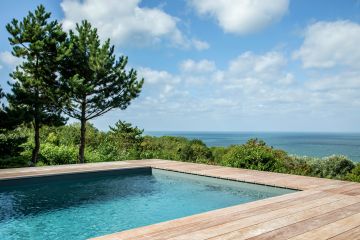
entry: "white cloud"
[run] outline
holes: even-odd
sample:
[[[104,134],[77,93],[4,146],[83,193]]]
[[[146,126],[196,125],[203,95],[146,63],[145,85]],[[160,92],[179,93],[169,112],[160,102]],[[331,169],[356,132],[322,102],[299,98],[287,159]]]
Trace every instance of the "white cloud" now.
[[[11,54],[11,52],[7,51],[5,51],[0,53],[0,62],[9,67],[9,68],[13,68],[22,63],[22,59],[16,57]],[[2,68],[1,66],[0,68]]]
[[[207,42],[195,39],[193,39],[192,42],[195,48],[196,49],[202,51],[200,50],[205,50],[210,48],[209,42],[208,44]]]
[[[179,74],[145,68],[140,68],[139,73],[143,74],[147,83],[144,87],[145,98],[136,105],[144,112],[151,107],[151,114],[157,114],[166,118],[173,116],[181,117],[188,116],[202,118],[220,118],[225,114],[227,118],[244,116],[257,118],[271,115],[296,116],[323,116],[330,117],[335,115],[344,109],[357,109],[360,105],[360,85],[359,70],[349,71],[334,74],[319,72],[314,74],[304,81],[299,81],[294,73],[289,70],[288,62],[286,56],[278,51],[271,51],[261,54],[256,54],[252,52],[244,52],[228,62],[228,66],[224,68],[218,68],[213,61],[206,59],[196,61],[192,59],[185,60],[179,64]]]
[[[283,78],[278,79],[278,81],[277,82],[282,85],[289,85],[293,83],[294,83],[295,79],[293,74],[291,73],[286,73]]]
[[[215,63],[212,61],[210,61],[205,59],[197,62],[191,59],[187,59],[180,64],[180,67],[183,72],[194,73],[205,73],[214,71],[216,68]]]
[[[202,15],[209,15],[216,19],[221,28],[226,32],[241,34],[246,34],[256,32],[279,20],[284,16],[288,9],[289,4],[289,0],[215,0],[188,0],[191,6],[194,7],[197,12]]]
[[[220,98],[212,98],[206,99],[206,102],[211,106],[215,106],[213,105],[220,107],[236,107],[238,103],[232,99],[227,98],[223,97],[218,97]]]
[[[360,68],[360,50],[359,46],[360,40],[360,24],[349,21],[339,21],[329,22],[320,21],[310,25],[306,29],[304,35],[304,41],[300,49],[293,54],[294,58],[302,60],[303,67],[308,68],[328,68],[340,66],[345,66],[353,68]]]
[[[218,70],[212,75],[212,80],[217,83],[220,83],[224,81],[225,79],[225,75],[224,71]]]
[[[353,90],[359,92],[360,92],[360,72],[355,71],[355,72],[346,71],[346,72],[341,73],[334,75],[327,76],[321,77],[318,79],[306,83],[307,88],[313,90],[313,91],[328,92],[334,92],[344,90]]]
[[[175,88],[171,85],[165,85],[163,92],[164,94],[168,94],[172,92],[171,91]]]
[[[236,58],[230,62],[228,72],[228,78],[233,79],[237,79],[243,84],[250,85],[254,85],[254,89],[258,85],[263,82],[269,81],[273,84],[283,85],[287,85],[292,84],[294,80],[293,75],[283,70],[287,63],[286,58],[279,52],[271,51],[261,55],[257,55],[251,52],[246,52],[240,55]]]
[[[180,70],[180,76],[183,82],[187,84],[188,85],[196,85],[200,86],[206,84],[207,84],[212,81],[215,81],[220,82],[222,77],[221,71],[217,71],[217,66],[216,68],[215,62],[205,59],[200,60],[196,61],[192,59],[188,59],[183,61],[182,61],[179,66]]]
[[[143,77],[145,80],[144,91],[145,89],[145,94],[150,95],[146,99],[147,102],[154,102],[151,96],[155,95],[162,101],[166,101],[166,99],[174,94],[178,94],[178,91],[175,90],[175,86],[176,86],[182,81],[180,77],[172,74],[166,71],[160,70],[160,71],[145,67],[140,67],[138,71],[138,76]]]
[[[129,115],[143,114],[138,119],[152,119],[155,115],[157,119],[153,126],[155,128],[161,128],[165,125],[178,129],[179,124],[184,123],[183,129],[188,130],[192,123],[197,123],[200,129],[227,125],[227,121],[233,118],[232,128],[240,125],[245,130],[242,120],[256,128],[257,123],[262,129],[265,123],[272,130],[275,123],[279,129],[290,130],[299,130],[299,124],[307,123],[302,126],[312,130],[324,129],[329,130],[338,121],[344,123],[348,117],[360,107],[360,71],[356,69],[337,73],[312,70],[307,79],[300,79],[296,72],[292,72],[285,55],[278,51],[271,51],[260,54],[245,52],[228,61],[228,66],[221,68],[217,67],[214,61],[208,59],[198,60],[188,59],[180,63],[178,73],[144,68],[139,71],[145,78],[145,85],[141,96],[132,106],[133,111]],[[278,123],[277,119],[281,117],[281,123]]]
[[[175,83],[179,81],[179,79],[178,79],[168,72],[166,71],[162,71],[154,70],[150,68],[139,68],[138,73],[138,74],[140,77],[144,77],[145,81],[145,83],[154,84],[163,83],[167,83],[171,82]]]
[[[63,25],[65,29],[73,29],[75,25],[85,19],[89,20],[97,28],[99,33],[102,38],[111,38],[112,41],[120,45],[129,44],[146,45],[160,42],[163,39],[167,39],[174,45],[187,48],[194,47],[200,51],[209,47],[207,43],[199,40],[190,40],[181,32],[177,25],[178,19],[168,14],[159,8],[148,8],[139,6],[141,0],[108,0],[104,1],[100,0],[63,0],[61,4],[65,17],[63,21]]]
[[[230,66],[229,70],[232,72],[238,72],[242,73],[244,72],[267,73],[277,71],[286,64],[286,59],[281,53],[277,52],[269,52],[262,55],[257,55],[251,52],[245,52],[230,62]]]
[[[144,87],[146,97],[141,104],[146,108],[152,105],[153,111],[162,114],[199,114],[203,113],[212,114],[217,114],[229,112],[234,113],[239,113],[243,111],[247,111],[251,113],[258,111],[269,111],[277,106],[296,102],[299,98],[305,96],[301,93],[293,90],[294,76],[285,70],[287,62],[283,54],[279,52],[272,51],[260,55],[249,52],[245,52],[229,62],[228,67],[223,69],[217,68],[215,62],[205,59],[197,61],[190,59],[185,60],[179,64],[180,72],[177,74],[155,70],[148,68],[140,68],[139,75],[145,77],[145,82],[150,83]]]

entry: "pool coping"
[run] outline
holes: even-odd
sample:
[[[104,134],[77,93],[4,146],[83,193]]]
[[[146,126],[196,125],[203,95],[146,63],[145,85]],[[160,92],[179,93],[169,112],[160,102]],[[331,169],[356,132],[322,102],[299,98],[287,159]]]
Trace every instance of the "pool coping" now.
[[[227,167],[184,162],[156,159],[149,160],[131,160],[127,161],[81,164],[9,169],[0,169],[0,180],[22,179],[26,178],[81,173],[87,173],[112,170],[142,168],[146,167],[196,175],[278,187],[292,189],[301,191],[212,211],[142,227],[93,238],[97,240],[136,239],[256,239],[360,239],[360,183],[293,175]],[[288,217],[293,220],[284,222]]]

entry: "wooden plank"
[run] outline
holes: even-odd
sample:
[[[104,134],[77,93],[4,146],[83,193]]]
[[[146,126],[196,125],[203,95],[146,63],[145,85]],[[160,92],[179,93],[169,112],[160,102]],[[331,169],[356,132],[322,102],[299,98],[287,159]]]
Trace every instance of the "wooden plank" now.
[[[167,232],[175,229],[184,228],[184,226],[189,224],[191,225],[198,222],[207,222],[212,219],[216,219],[222,216],[226,216],[227,220],[229,214],[248,214],[254,211],[266,211],[266,209],[275,208],[277,205],[279,209],[280,208],[287,205],[296,204],[296,201],[303,201],[314,199],[318,199],[322,197],[329,196],[329,194],[309,190],[311,191],[298,192],[279,196],[258,201],[256,201],[231,207],[216,210],[179,219],[174,220],[156,224],[135,229],[136,233],[132,230],[129,230],[118,233],[112,234],[115,238],[124,239],[143,236],[144,235],[149,235],[155,233]]]
[[[280,228],[284,226],[308,219],[333,209],[328,205],[332,205],[335,208],[342,207],[343,205],[337,202],[334,204],[328,204],[327,206],[323,206],[316,208],[311,209],[307,211],[302,212],[288,216],[276,219],[263,223],[252,226],[236,231],[226,234],[212,238],[210,239],[220,239],[224,240],[237,239],[248,239],[255,236]]]
[[[360,226],[355,228],[354,228],[343,233],[335,236],[329,239],[334,240],[359,240],[360,238]]]
[[[320,227],[331,223],[352,215],[360,212],[360,203],[356,203],[351,205],[350,205],[315,217],[279,228],[264,233],[253,237],[249,238],[249,240],[269,240],[274,239],[281,240],[296,236]]]
[[[289,239],[294,240],[305,240],[312,239],[323,240],[331,238],[343,233],[344,233],[356,227],[360,227],[360,213],[351,216],[332,223],[316,229],[297,236]]]
[[[282,228],[291,225],[298,223],[303,224],[307,221],[324,214],[327,215],[335,210],[339,210],[338,212],[344,213],[344,207],[348,206],[352,206],[356,199],[345,199],[342,201],[332,203],[313,208],[307,211],[301,212],[284,217],[270,220],[270,221],[266,222],[252,226],[220,236],[213,239],[225,239],[223,240],[232,239],[250,239],[256,236]],[[360,204],[347,211],[349,213],[342,218],[347,217],[360,212]],[[330,222],[334,222],[340,219],[334,219]],[[280,237],[276,235],[275,238],[280,240]],[[325,221],[329,221],[331,219],[325,219]],[[326,225],[325,223],[321,225]],[[293,235],[298,235],[297,233]],[[358,199],[357,202],[360,202]]]
[[[233,221],[223,224],[218,225],[197,231],[188,233],[177,237],[171,238],[169,239],[206,239],[218,236],[220,236],[219,239],[222,239],[223,235],[244,228],[264,222],[269,221],[273,221],[274,219],[286,216],[299,212],[303,212],[316,207],[327,204],[333,203],[333,205],[327,207],[331,208],[335,208],[343,205],[340,204],[350,204],[348,203],[342,203],[338,201],[344,196],[332,196],[313,200],[308,202],[298,203],[297,205],[274,210],[269,212],[258,214],[238,220]]]
[[[292,201],[267,205],[262,207],[257,208],[220,216],[218,215],[211,218],[204,219],[198,222],[191,221],[186,225],[179,227],[160,232],[155,232],[150,234],[146,234],[145,239],[151,238],[155,240],[158,239],[167,239],[192,232],[207,229],[221,225],[233,222],[238,220],[260,215],[265,214],[261,219],[263,221],[275,214],[276,210],[280,210],[285,208],[288,206],[293,206],[297,204],[302,205],[303,203],[308,203],[305,208],[310,208],[317,205],[327,201],[337,201],[338,199],[334,199],[332,195],[331,199],[327,195],[328,200],[324,200],[325,196],[321,197],[318,195],[312,195],[312,200],[308,198],[306,202],[305,198],[301,201]],[[283,214],[288,214],[289,212],[282,211]],[[276,213],[281,214],[281,210]],[[343,196],[338,196],[339,198],[343,198]],[[270,214],[266,214],[265,213],[273,212]],[[144,239],[140,237],[139,240]]]
[[[359,196],[360,194],[360,186],[358,187],[353,189],[342,193],[343,194],[353,196]]]
[[[325,191],[337,194],[346,194],[344,193],[349,192],[351,191],[360,189],[360,184],[356,183],[352,184],[351,184],[344,186],[339,187],[334,189],[326,190]]]
[[[87,167],[86,168],[77,166],[75,167],[72,166],[68,168],[52,169],[47,169],[45,170],[43,169],[35,171],[19,173],[19,172],[15,173],[11,173],[3,174],[0,175],[0,180],[11,179],[28,177],[32,177],[47,176],[63,174],[76,173],[81,173],[99,171],[113,170],[120,169],[134,168],[138,167],[142,167],[144,166],[130,165],[125,164],[123,165],[118,165],[112,166],[114,165],[102,166],[102,165],[91,168]]]
[[[336,189],[352,185],[356,185],[359,183],[352,182],[340,181],[334,182],[336,181],[332,181],[331,183],[324,185],[326,186],[317,187],[316,189],[320,191],[323,191]]]

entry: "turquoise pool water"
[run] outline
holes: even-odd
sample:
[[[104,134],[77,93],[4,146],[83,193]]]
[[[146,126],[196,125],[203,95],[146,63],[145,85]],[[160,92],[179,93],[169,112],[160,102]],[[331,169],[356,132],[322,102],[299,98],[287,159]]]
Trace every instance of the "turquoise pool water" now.
[[[236,182],[159,170],[145,169],[129,173],[115,171],[99,174],[86,174],[39,178],[0,183],[0,240],[27,239],[84,239],[160,222],[207,211],[293,192],[292,190]]]

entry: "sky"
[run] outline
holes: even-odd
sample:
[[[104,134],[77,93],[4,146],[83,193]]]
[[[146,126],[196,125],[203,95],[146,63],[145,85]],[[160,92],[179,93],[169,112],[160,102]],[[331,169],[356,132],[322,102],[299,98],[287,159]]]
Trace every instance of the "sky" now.
[[[125,120],[148,131],[275,131],[298,132],[360,132],[360,0],[148,0],[31,0],[1,0],[0,8],[0,84],[5,91],[10,91],[6,81],[11,81],[9,74],[20,61],[12,56],[5,25],[15,18],[20,19],[41,3],[52,13],[52,17],[62,23],[65,30],[73,29],[77,22],[87,18],[97,29],[102,40],[110,38],[118,56],[125,55],[129,57],[129,67],[134,68],[145,81],[140,97],[134,100],[126,110],[114,110],[91,122],[97,127],[104,130],[119,120]]]

